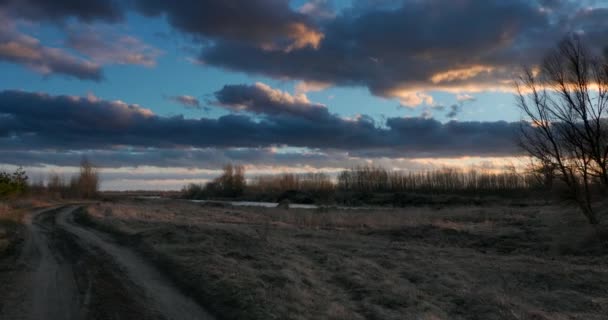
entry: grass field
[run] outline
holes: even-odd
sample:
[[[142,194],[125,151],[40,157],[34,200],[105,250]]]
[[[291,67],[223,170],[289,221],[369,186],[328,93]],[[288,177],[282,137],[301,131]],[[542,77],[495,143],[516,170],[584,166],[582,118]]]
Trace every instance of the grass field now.
[[[416,207],[399,209],[354,210],[295,210],[256,208],[211,207],[175,200],[122,200],[90,206],[79,215],[79,220],[114,234],[162,267],[179,284],[221,319],[605,319],[608,312],[608,253],[601,249],[591,230],[573,209],[550,206],[481,206]]]

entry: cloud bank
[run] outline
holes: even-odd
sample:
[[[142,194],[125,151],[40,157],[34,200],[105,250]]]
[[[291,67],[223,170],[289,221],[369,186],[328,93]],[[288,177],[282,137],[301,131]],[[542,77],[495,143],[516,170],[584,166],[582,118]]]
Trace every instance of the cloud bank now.
[[[328,112],[322,107],[301,106],[296,104],[297,108],[325,110],[319,115],[317,110],[309,114],[299,109],[292,111],[294,101],[269,107],[265,112],[253,103],[254,112],[264,112],[262,117],[254,118],[245,114],[240,115],[232,114],[214,118],[187,119],[181,116],[162,117],[140,106],[119,101],[105,101],[93,97],[53,96],[45,94],[20,91],[1,91],[0,96],[0,149],[12,152],[20,150],[53,150],[58,151],[100,149],[112,150],[121,147],[172,149],[197,148],[259,148],[286,146],[314,149],[346,151],[354,154],[399,157],[445,157],[471,155],[488,156],[512,155],[517,152],[513,137],[521,124],[502,122],[461,122],[453,121],[442,123],[433,119],[392,117],[382,124],[376,124],[370,117],[362,116],[353,119],[346,119]],[[239,96],[253,102],[265,99],[258,91],[246,91]],[[286,108],[288,112],[277,112],[276,108]],[[256,88],[244,86],[235,88]]]

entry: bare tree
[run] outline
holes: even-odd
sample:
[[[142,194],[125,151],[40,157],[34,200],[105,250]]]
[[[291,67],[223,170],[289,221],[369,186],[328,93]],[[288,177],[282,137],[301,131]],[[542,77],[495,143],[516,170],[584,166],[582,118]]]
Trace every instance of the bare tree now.
[[[80,172],[76,182],[79,196],[86,199],[93,198],[97,195],[99,187],[99,175],[96,168],[93,165],[88,159],[89,158],[84,157],[81,161],[80,168]]]
[[[594,201],[604,194],[608,183],[608,126],[606,115],[608,104],[608,65],[605,59],[593,54],[582,42],[580,38],[572,36],[564,40],[546,56],[539,68],[525,68],[523,73],[516,83],[518,95],[518,106],[522,111],[527,121],[522,122],[520,141],[521,146],[535,161],[541,171],[554,170],[567,187],[570,198],[576,202],[589,222],[597,226],[601,220]]]
[[[205,187],[206,191],[212,195],[217,195],[229,197],[239,196],[243,194],[246,185],[245,176],[245,167],[238,165],[227,164],[223,166],[223,171],[222,175],[216,178]]]

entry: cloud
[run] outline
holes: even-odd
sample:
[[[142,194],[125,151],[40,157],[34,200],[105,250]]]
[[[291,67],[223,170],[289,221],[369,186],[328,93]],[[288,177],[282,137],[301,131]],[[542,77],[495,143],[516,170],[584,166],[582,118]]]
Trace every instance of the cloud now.
[[[181,95],[177,96],[173,96],[167,97],[167,99],[178,103],[187,108],[190,108],[201,109],[201,104],[199,100],[195,97],[187,95]]]
[[[48,20],[61,22],[70,17],[74,17],[82,21],[91,22],[89,21],[100,20],[108,22],[116,22],[122,20],[123,16],[123,9],[120,5],[121,1],[117,0],[86,0],[88,1],[72,0],[0,0],[0,9],[7,11],[14,16],[34,20]]]
[[[476,98],[473,96],[468,94],[460,93],[459,95],[458,93],[456,97],[457,101],[462,102],[476,101]]]
[[[307,92],[311,92],[322,91],[332,86],[332,84],[330,83],[311,81],[301,81],[296,84],[295,89],[296,94],[306,94]]]
[[[402,106],[411,107],[416,107],[422,104],[429,106],[431,106],[434,104],[434,100],[432,96],[426,93],[422,92],[411,91],[403,90],[396,90],[388,93],[389,95],[398,99]]]
[[[111,150],[59,151],[30,151],[21,150],[0,156],[0,163],[11,165],[36,167],[51,164],[62,167],[77,167],[84,155],[95,160],[95,165],[103,168],[134,167],[148,166],[155,167],[167,167],[191,169],[195,168],[216,170],[228,162],[244,164],[251,166],[261,166],[320,167],[330,167],[339,168],[350,165],[362,165],[366,159],[351,157],[345,152],[292,152],[277,152],[272,148],[231,148],[219,149],[215,148],[193,149],[177,149],[120,148]],[[178,175],[173,178],[180,178]]]
[[[3,21],[0,21],[0,60],[6,61],[23,65],[43,75],[55,75],[59,74],[77,78],[83,80],[92,80],[99,81],[104,77],[100,66],[96,63],[72,55],[66,51],[58,48],[53,48],[42,45],[38,39],[25,34],[18,31],[12,22],[1,14],[0,15]]]
[[[311,102],[305,94],[298,94],[292,95],[286,92],[272,88],[265,84],[259,82],[252,85],[226,85],[214,94],[216,99],[215,104],[232,110],[240,111],[244,111],[257,114],[274,115],[288,115],[307,118],[308,119],[327,119],[330,115],[325,106],[321,104]]]
[[[373,95],[397,99],[404,105],[412,106],[427,103],[431,91],[459,92],[512,91],[511,80],[521,64],[532,65],[540,61],[544,53],[569,32],[576,29],[602,49],[608,41],[608,9],[564,1],[558,6],[546,1],[541,2],[524,0],[502,1],[403,0],[399,1],[373,1],[373,4],[363,5],[363,1],[356,1],[352,8],[343,11],[333,19],[316,23],[325,36],[317,49],[308,47],[293,51],[271,51],[240,41],[223,37],[203,49],[199,58],[207,64],[233,70],[279,78],[295,79],[307,82],[330,83],[340,86],[366,86]]]
[[[92,97],[55,96],[19,91],[1,91],[0,96],[0,110],[2,125],[0,140],[1,154],[30,150],[64,150],[115,149],[121,147],[170,149],[197,148],[254,148],[284,146],[326,150],[339,150],[362,154],[389,155],[403,157],[418,157],[474,155],[485,156],[511,155],[519,152],[514,142],[514,134],[520,129],[520,123],[494,122],[452,122],[442,123],[433,119],[409,118],[388,118],[384,125],[378,127],[370,117],[362,116],[352,119],[344,119],[332,114],[312,118],[296,109],[287,113],[265,112],[262,118],[254,119],[245,115],[228,115],[217,118],[186,119],[180,116],[172,117],[159,116],[140,106],[119,101],[107,101]],[[255,111],[260,106],[251,104]]]
[[[321,88],[314,84],[366,87],[373,95],[399,100],[405,106],[429,104],[431,92],[442,91],[451,93],[512,90],[511,80],[520,64],[536,64],[547,49],[569,32],[575,32],[588,39],[596,49],[603,50],[608,42],[608,8],[600,1],[515,0],[511,1],[442,0],[354,1],[350,7],[337,12],[331,8],[331,2],[326,0],[309,0],[296,9],[286,0],[255,0],[238,2],[214,0],[188,1],[133,0],[129,1],[107,0],[76,1],[72,0],[45,1],[41,0],[0,0],[0,10],[11,16],[39,21],[69,21],[74,18],[86,22],[101,20],[108,22],[118,22],[130,9],[148,16],[164,17],[171,26],[192,38],[201,53],[196,57],[188,57],[192,62],[276,78],[301,81],[297,94]],[[93,62],[153,65],[158,52],[135,39],[126,37],[114,39],[94,34],[72,36],[71,46],[92,57]],[[41,70],[53,69],[38,62],[28,64]],[[72,70],[72,74],[83,74]]]
[[[162,54],[161,50],[144,43],[140,40],[132,36],[111,34],[91,27],[85,27],[85,31],[82,31],[83,26],[79,26],[79,30],[72,29],[69,33],[66,43],[67,46],[88,56],[94,61],[101,64],[123,64],[140,65],[148,67],[152,67],[156,65],[157,58]]]
[[[458,104],[454,104],[450,106],[450,110],[449,111],[446,115],[447,118],[454,119],[460,113],[461,109],[462,106]]]
[[[336,13],[333,9],[331,1],[326,0],[310,0],[302,5],[298,10],[301,13],[310,16],[315,19],[331,19],[336,17]]]
[[[290,52],[297,49],[308,48],[318,48],[324,36],[306,15],[292,10],[288,1],[278,0],[255,0],[235,2],[219,0],[212,0],[190,1],[185,0],[165,1],[135,0],[136,8],[143,13],[150,16],[165,15],[170,24],[177,29],[200,38],[221,39],[246,43],[265,51],[279,51]]]

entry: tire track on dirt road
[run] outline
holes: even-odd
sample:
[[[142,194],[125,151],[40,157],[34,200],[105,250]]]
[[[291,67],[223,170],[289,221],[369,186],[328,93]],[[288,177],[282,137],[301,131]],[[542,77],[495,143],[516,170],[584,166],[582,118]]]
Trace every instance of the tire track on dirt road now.
[[[0,293],[0,319],[28,320],[32,319],[74,320],[84,319],[214,319],[193,300],[183,294],[160,272],[130,250],[117,244],[110,238],[99,232],[79,226],[73,221],[73,213],[78,207],[72,206],[43,210],[27,214],[25,218],[26,236],[20,255],[13,267],[6,270],[0,270],[0,281],[9,282],[9,292]]]

